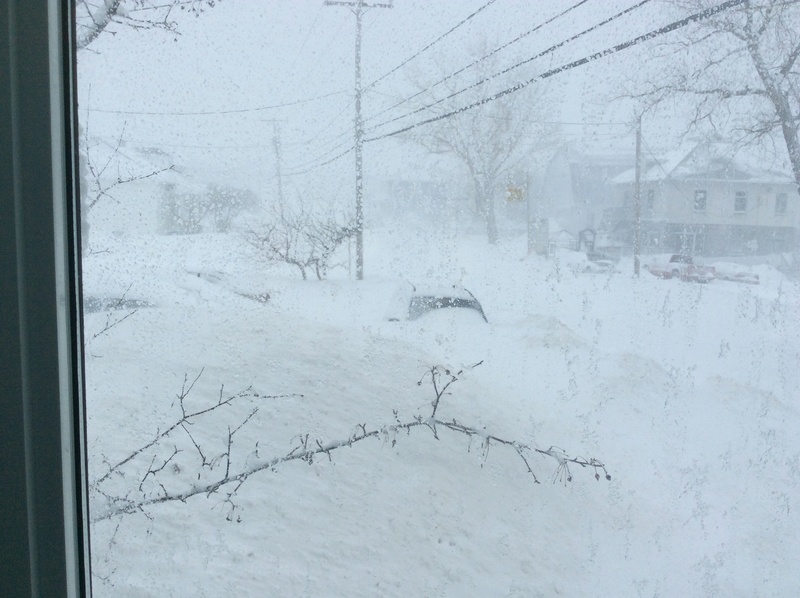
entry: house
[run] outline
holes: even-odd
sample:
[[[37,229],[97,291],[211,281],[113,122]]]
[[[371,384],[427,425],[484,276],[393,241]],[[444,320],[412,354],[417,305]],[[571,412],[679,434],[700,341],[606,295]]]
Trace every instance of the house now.
[[[646,160],[640,176],[641,252],[682,252],[708,256],[760,255],[791,251],[796,248],[800,223],[800,198],[794,178],[773,159],[768,159],[753,149],[740,149],[719,140],[686,143],[670,154]],[[633,239],[635,184],[635,169],[630,169],[613,178],[614,200],[604,211],[600,228],[607,238],[631,247]]]
[[[231,220],[242,211],[255,209],[259,199],[252,190],[223,182],[224,178],[196,168],[186,168],[175,164],[175,158],[161,149],[129,144],[123,141],[110,142],[101,138],[93,138],[88,141],[83,151],[85,166],[83,172],[88,224],[101,224],[105,230],[142,233],[185,234],[207,231],[225,232],[230,228]]]
[[[616,151],[592,152],[565,144],[555,152],[544,171],[539,187],[536,210],[539,215],[557,220],[565,230],[576,236],[582,229],[598,229],[606,210],[615,205],[613,179],[634,165],[634,156],[629,153]]]

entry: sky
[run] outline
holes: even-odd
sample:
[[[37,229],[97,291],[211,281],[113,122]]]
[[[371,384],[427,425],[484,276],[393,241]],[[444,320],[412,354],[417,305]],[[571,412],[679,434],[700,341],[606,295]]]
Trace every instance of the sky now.
[[[91,135],[111,140],[121,137],[134,146],[157,146],[209,176],[235,179],[261,192],[274,187],[277,158],[273,137],[280,133],[280,167],[287,185],[302,194],[304,186],[313,185],[318,192],[352,185],[352,155],[320,167],[349,147],[353,129],[355,18],[350,8],[326,5],[322,0],[223,0],[199,15],[177,14],[177,34],[115,26],[79,54],[79,101],[81,120]],[[372,8],[363,17],[362,79],[366,90],[363,101],[367,138],[419,121],[426,112],[403,118],[415,103],[397,104],[425,86],[472,63],[481,47],[498,48],[540,24],[539,30],[495,54],[500,69],[510,67],[636,3],[629,0],[562,2],[519,0],[472,0],[452,1],[395,0],[391,9]],[[638,48],[579,68],[544,82],[550,99],[545,113],[555,122],[562,122],[555,143],[588,139],[597,146],[632,148],[631,108],[608,102],[637,60]],[[669,22],[663,5],[655,1],[539,59],[530,62],[481,87],[490,94]],[[401,178],[433,166],[424,152],[390,139],[368,144],[365,155],[366,178]],[[448,81],[457,87],[474,82],[474,69],[469,69]],[[650,123],[653,137],[662,137],[661,123]],[[574,4],[573,10],[549,24],[541,25]],[[604,122],[601,126],[578,127],[572,122]],[[445,84],[431,89],[437,98]]]

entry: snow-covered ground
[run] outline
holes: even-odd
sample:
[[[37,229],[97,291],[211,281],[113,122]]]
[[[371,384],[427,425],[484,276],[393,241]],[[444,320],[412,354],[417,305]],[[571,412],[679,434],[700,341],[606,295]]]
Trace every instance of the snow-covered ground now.
[[[630,275],[632,264],[621,261],[619,274],[577,274],[562,261],[526,256],[524,237],[506,237],[493,248],[484,239],[433,229],[366,231],[366,281],[355,282],[339,269],[326,281],[301,281],[293,271],[260,263],[237,234],[113,236],[96,227],[84,266],[85,295],[145,300],[150,303],[115,325],[131,309],[86,313],[90,471],[94,479],[180,418],[180,389],[201,374],[184,403],[195,411],[248,387],[251,394],[187,426],[208,461],[229,452],[231,471],[289,453],[307,433],[311,443],[345,440],[358,432],[430,415],[434,391],[425,374],[431,366],[481,365],[464,373],[443,398],[438,415],[522,443],[604,462],[611,481],[574,465],[567,483],[550,457],[531,458],[537,485],[514,449],[473,439],[439,428],[437,441],[426,427],[359,442],[308,464],[299,460],[251,475],[226,502],[235,486],[95,522],[91,528],[95,596],[800,596],[800,412],[800,287],[770,268],[759,268],[760,286],[717,281],[704,285]],[[228,460],[223,456],[206,468],[186,431],[179,429],[123,466],[98,488],[111,495],[136,498],[177,492],[223,477]],[[384,319],[394,293],[404,283],[460,283],[479,298],[489,322],[469,310],[442,310],[413,321],[391,322]],[[258,411],[236,435],[228,452],[227,437],[258,406]],[[94,492],[94,514],[99,517],[109,502]],[[176,450],[180,451],[157,476],[146,476]]]

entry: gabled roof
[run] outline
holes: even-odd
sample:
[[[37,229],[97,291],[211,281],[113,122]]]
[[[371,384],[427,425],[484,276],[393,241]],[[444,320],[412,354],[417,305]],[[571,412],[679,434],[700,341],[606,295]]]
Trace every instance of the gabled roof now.
[[[641,174],[641,182],[657,182],[669,179],[676,180],[719,180],[792,184],[794,180],[790,173],[780,164],[778,159],[754,148],[738,148],[729,143],[716,141],[695,141],[683,144],[671,152],[655,157],[651,155],[646,157],[646,165]],[[635,182],[635,169],[629,169],[611,180],[615,184],[629,184]]]

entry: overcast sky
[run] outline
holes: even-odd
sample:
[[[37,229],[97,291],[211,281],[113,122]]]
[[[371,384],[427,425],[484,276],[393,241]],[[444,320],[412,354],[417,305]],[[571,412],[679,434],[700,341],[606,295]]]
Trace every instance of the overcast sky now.
[[[79,55],[79,100],[81,116],[91,135],[113,138],[122,134],[134,144],[160,146],[186,161],[235,177],[255,177],[257,187],[266,185],[275,172],[272,119],[277,119],[282,141],[282,168],[287,174],[302,171],[346,149],[352,135],[355,17],[349,8],[325,5],[323,0],[222,0],[198,17],[178,15],[179,35],[117,27],[114,34],[105,33]],[[495,0],[446,37],[391,74],[386,75],[484,5],[486,0],[394,0],[393,9],[373,8],[364,15],[363,80],[365,86],[379,79],[364,95],[363,112],[369,127],[410,112],[411,103],[388,109],[416,91],[419,84],[430,84],[476,59],[476,46],[499,47],[579,1]],[[628,69],[637,68],[638,49],[573,70],[547,81],[552,100],[548,113],[554,121],[630,121],[629,108],[608,106],[608,98]],[[662,3],[654,2],[585,37],[486,85],[486,95],[671,21]],[[498,53],[495,62],[505,69],[636,3],[632,0],[589,0],[566,15]],[[397,167],[414,161],[392,141],[369,143],[365,156],[368,176],[398,176]],[[585,128],[565,124],[560,130],[558,142],[588,135],[600,144],[621,136],[623,146],[633,141],[625,125]],[[344,158],[322,169],[327,179],[351,176],[352,158]],[[419,121],[420,114],[371,130],[375,133]],[[474,82],[474,68],[452,79],[453,84]],[[301,101],[281,108],[260,108]],[[207,112],[211,114],[180,115],[187,112]]]

